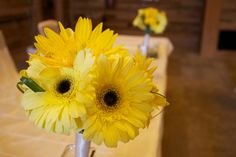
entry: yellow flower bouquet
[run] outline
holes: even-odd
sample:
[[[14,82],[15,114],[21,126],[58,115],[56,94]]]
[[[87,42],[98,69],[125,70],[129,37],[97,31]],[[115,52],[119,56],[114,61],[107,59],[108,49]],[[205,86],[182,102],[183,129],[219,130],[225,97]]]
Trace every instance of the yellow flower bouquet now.
[[[144,42],[141,48],[143,55],[146,55],[148,46],[148,44],[151,33],[159,34],[163,33],[167,25],[167,18],[165,12],[161,11],[158,10],[158,9],[150,7],[142,9],[140,9],[138,10],[138,14],[135,18],[133,22],[133,24],[136,28],[137,27],[145,32],[144,41]]]
[[[49,132],[63,134],[78,133],[82,138],[85,148],[83,152],[76,153],[82,157],[87,157],[88,153],[89,143],[91,141],[99,145],[103,143],[109,147],[116,147],[119,141],[126,143],[130,140],[134,139],[139,133],[139,129],[147,127],[152,117],[151,113],[160,107],[168,104],[166,100],[162,95],[158,94],[158,90],[154,84],[152,78],[156,67],[151,66],[152,59],[147,58],[138,53],[133,56],[122,46],[113,46],[117,36],[111,29],[102,30],[102,22],[93,29],[91,20],[87,18],[79,18],[74,31],[70,28],[66,28],[59,22],[60,31],[58,34],[46,27],[44,31],[46,36],[39,35],[35,37],[36,54],[31,54],[28,61],[29,67],[20,72],[21,77],[17,87],[23,92],[22,105],[28,118],[38,127]]]

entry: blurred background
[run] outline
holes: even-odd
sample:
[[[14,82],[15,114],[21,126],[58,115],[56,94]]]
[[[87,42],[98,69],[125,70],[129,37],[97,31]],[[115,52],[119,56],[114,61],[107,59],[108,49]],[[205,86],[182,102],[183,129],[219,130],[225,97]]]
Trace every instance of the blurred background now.
[[[175,44],[175,49],[179,51],[190,51],[198,53],[200,49],[200,43],[203,25],[203,18],[204,14],[205,0],[142,0],[66,0],[1,0],[0,4],[1,8],[0,15],[0,28],[6,37],[8,46],[18,66],[21,66],[21,62],[25,61],[24,55],[25,48],[33,43],[33,35],[38,34],[37,27],[38,22],[49,19],[54,19],[59,20],[66,26],[73,27],[75,24],[79,16],[84,16],[92,18],[94,26],[103,20],[105,27],[108,27],[121,34],[143,35],[143,32],[132,26],[132,22],[137,13],[137,9],[148,6],[157,7],[166,12],[169,19],[169,25],[163,36],[169,37]],[[222,22],[235,17],[226,15],[222,17]],[[231,6],[227,3],[224,9],[228,10],[227,6]],[[229,0],[230,4],[234,0]]]
[[[164,118],[164,132],[162,148],[164,157],[221,157],[225,156],[230,157],[236,156],[235,144],[236,142],[236,40],[236,0],[126,0],[0,0],[0,30],[2,30],[12,57],[18,70],[28,66],[25,62],[28,57],[26,49],[34,44],[34,35],[38,34],[37,26],[39,22],[50,19],[60,20],[65,26],[74,28],[76,22],[79,16],[84,16],[92,18],[94,26],[100,22],[104,22],[104,27],[112,29],[120,34],[137,35],[143,35],[143,32],[132,26],[132,22],[137,13],[137,9],[149,6],[156,7],[166,12],[169,21],[166,31],[161,36],[169,38],[174,46],[174,51],[169,60],[168,71],[167,97],[171,104],[166,110]]]

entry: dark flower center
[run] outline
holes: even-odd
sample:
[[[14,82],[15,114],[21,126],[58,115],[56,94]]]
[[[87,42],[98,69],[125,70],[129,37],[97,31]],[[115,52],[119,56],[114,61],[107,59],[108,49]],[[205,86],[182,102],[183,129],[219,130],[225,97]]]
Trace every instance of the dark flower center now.
[[[71,82],[68,80],[63,80],[59,82],[57,86],[57,91],[61,94],[63,94],[69,91],[71,87]]]
[[[114,91],[109,91],[104,95],[103,99],[106,105],[111,107],[115,105],[116,105],[116,104],[118,101],[118,96],[116,92]]]

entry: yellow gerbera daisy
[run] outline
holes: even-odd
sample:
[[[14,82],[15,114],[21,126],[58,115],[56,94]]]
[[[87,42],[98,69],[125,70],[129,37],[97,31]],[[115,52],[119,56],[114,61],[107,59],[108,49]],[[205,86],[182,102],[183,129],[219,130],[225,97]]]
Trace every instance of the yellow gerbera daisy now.
[[[134,139],[138,134],[138,130],[145,127],[150,117],[152,110],[152,106],[149,102],[153,100],[153,94],[150,92],[152,88],[152,84],[148,78],[145,72],[140,70],[136,67],[135,63],[132,57],[128,56],[122,57],[118,55],[115,57],[108,57],[101,55],[97,60],[96,64],[95,79],[95,90],[96,94],[94,100],[94,106],[90,108],[88,115],[89,115],[85,121],[84,126],[84,131],[83,135],[86,140],[91,140],[97,144],[101,144],[103,142],[110,147],[115,147],[118,141],[127,142],[131,139]]]
[[[92,54],[96,56],[100,54],[110,55],[118,53],[123,54],[121,55],[127,54],[127,50],[121,47],[123,46],[112,47],[115,41],[117,36],[112,30],[108,29],[102,31],[103,24],[101,23],[92,30],[92,23],[90,19],[86,18],[82,18],[80,17],[75,27],[75,32],[69,28],[65,29],[61,23],[59,22],[60,33],[58,34],[46,27],[44,31],[46,36],[39,35],[35,37],[36,41],[35,46],[37,50],[35,54],[31,55],[31,61],[33,58],[37,58],[47,65],[57,67],[65,66],[68,67],[73,67],[73,63],[74,59],[78,52],[84,49],[89,49]]]
[[[68,134],[73,130],[79,131],[77,130],[82,128],[81,117],[86,114],[86,106],[90,104],[92,96],[90,94],[94,92],[91,84],[92,76],[90,73],[91,68],[93,64],[93,59],[91,54],[83,51],[76,56],[74,63],[72,68],[65,67],[59,68],[51,68],[42,63],[36,59],[32,60],[28,69],[26,70],[27,76],[33,80],[45,90],[44,92],[35,92],[29,89],[25,91],[23,95],[22,104],[29,118],[40,128],[42,128],[52,132]]]

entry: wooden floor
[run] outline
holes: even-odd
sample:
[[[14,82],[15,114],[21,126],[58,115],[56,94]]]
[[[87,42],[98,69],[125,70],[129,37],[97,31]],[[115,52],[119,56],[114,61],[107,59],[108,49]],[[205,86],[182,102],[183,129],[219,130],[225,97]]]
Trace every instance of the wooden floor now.
[[[233,91],[236,86],[236,55],[232,55],[224,57],[220,57],[220,56],[208,59],[202,59],[197,54],[191,53],[173,53],[169,61],[168,78],[167,97],[171,104],[166,110],[165,115],[163,149],[163,157],[231,157],[236,156],[236,151],[235,147],[236,141],[236,95]]]

